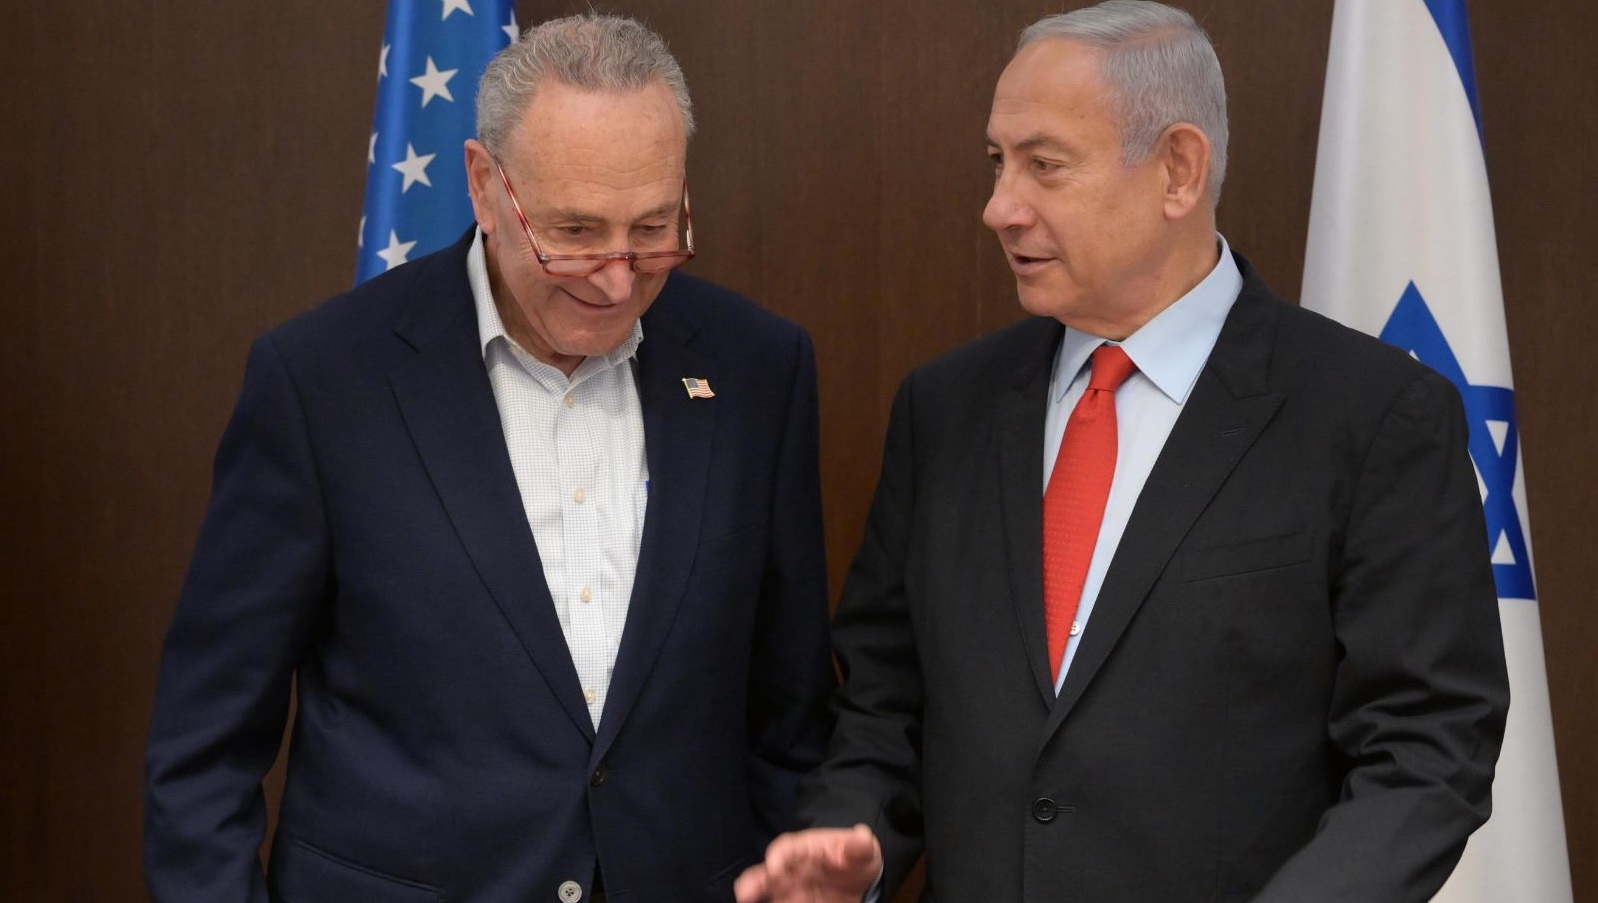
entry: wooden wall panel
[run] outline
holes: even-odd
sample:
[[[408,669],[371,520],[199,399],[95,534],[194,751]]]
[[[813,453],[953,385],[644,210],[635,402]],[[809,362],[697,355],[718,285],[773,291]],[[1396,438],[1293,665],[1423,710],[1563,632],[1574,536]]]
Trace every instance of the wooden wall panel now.
[[[194,0],[140,6],[85,0],[65,5],[10,4],[0,15],[0,77],[10,86],[0,110],[6,240],[0,243],[0,628],[0,900],[114,903],[143,899],[138,864],[141,755],[159,647],[208,491],[208,461],[235,392],[250,337],[350,283],[383,3],[329,4],[298,0],[226,10]],[[704,252],[694,271],[742,290],[813,332],[821,369],[826,513],[834,594],[860,537],[892,393],[908,368],[1019,316],[1009,275],[979,217],[990,183],[982,139],[992,85],[1020,27],[1075,0],[880,0],[613,0],[605,8],[650,20],[681,57],[701,123],[689,167]],[[1577,903],[1598,903],[1598,619],[1591,604],[1598,579],[1598,484],[1589,467],[1598,438],[1598,382],[1585,367],[1598,309],[1590,300],[1598,231],[1587,151],[1598,141],[1598,7],[1585,0],[1547,0],[1534,15],[1512,0],[1474,0],[1471,7],[1519,399],[1550,676]],[[1298,291],[1332,0],[1189,0],[1214,36],[1229,76],[1234,140],[1221,228],[1284,295]],[[589,7],[579,0],[521,0],[523,22]]]
[[[0,750],[0,900],[33,902],[142,900],[139,860],[142,755],[158,650],[208,493],[210,456],[237,387],[250,337],[349,282],[382,17],[381,3],[343,11],[331,22],[325,4],[296,0],[272,4],[266,17],[193,0],[131,6],[95,0],[77,5],[8,4],[1,55],[11,75],[0,155],[6,174],[5,258],[0,270],[5,426],[0,498],[5,499],[4,694]]]

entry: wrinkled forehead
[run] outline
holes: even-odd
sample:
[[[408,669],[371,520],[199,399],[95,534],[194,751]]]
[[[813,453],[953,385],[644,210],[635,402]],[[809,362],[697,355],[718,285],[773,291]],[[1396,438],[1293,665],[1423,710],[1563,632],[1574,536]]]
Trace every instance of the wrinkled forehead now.
[[[995,106],[1002,101],[1058,102],[1068,100],[1101,99],[1105,92],[1102,74],[1107,55],[1106,51],[1064,37],[1053,37],[1034,41],[1017,51],[1000,75],[994,93]]]
[[[1061,137],[1116,128],[1114,112],[1101,78],[1105,52],[1061,37],[1037,40],[1018,51],[996,83],[988,125],[988,138],[991,143],[1005,145],[1030,140],[1040,134]]]
[[[536,93],[502,149],[500,162],[523,178],[536,180],[569,178],[600,174],[623,181],[652,181],[669,175],[680,180],[686,160],[687,130],[680,110],[665,84],[657,82],[635,91],[589,91],[558,83],[546,85]]]

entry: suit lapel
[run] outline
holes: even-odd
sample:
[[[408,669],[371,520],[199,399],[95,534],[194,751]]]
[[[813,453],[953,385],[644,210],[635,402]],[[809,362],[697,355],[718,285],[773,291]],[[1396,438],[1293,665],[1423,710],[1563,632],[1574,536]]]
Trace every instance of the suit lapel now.
[[[673,287],[670,283],[644,319],[644,340],[639,346],[635,376],[642,406],[649,477],[649,488],[641,545],[626,622],[593,755],[602,758],[634,706],[661,651],[681,603],[700,538],[701,516],[718,412],[732,402],[737,387],[718,382],[714,359],[692,345],[697,328],[672,301]],[[708,378],[717,398],[690,398],[682,382],[683,377]]]
[[[1141,491],[1094,606],[1091,618],[1041,739],[1045,745],[1097,675],[1186,534],[1248,449],[1252,446],[1280,406],[1283,395],[1269,390],[1267,377],[1277,318],[1277,304],[1250,268],[1240,260],[1246,283],[1190,396]]]
[[[1052,362],[1064,328],[1056,321],[1041,318],[1027,322],[1023,347],[1013,356],[1016,363],[999,398],[998,449],[1002,517],[1012,600],[1023,649],[1044,703],[1051,706],[1055,697],[1048,661],[1044,621],[1041,548],[1042,510],[1042,470],[1039,451],[1043,446]]]
[[[548,588],[507,451],[499,415],[483,362],[472,297],[465,275],[464,253],[452,259],[457,280],[422,287],[417,296],[427,299],[423,313],[398,331],[418,352],[409,363],[390,374],[390,384],[404,420],[450,520],[493,599],[534,664],[578,730],[592,739],[592,724]]]

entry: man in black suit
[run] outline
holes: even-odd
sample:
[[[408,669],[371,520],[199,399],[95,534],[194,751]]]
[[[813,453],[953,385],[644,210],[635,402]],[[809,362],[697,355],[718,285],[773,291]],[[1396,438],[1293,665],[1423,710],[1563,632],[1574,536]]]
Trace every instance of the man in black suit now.
[[[578,15],[532,29],[491,63],[478,96],[479,140],[466,142],[466,164],[477,226],[453,247],[391,271],[261,337],[251,354],[240,401],[218,452],[213,500],[166,645],[148,752],[146,873],[157,903],[350,903],[354,901],[728,901],[733,880],[793,818],[797,783],[824,752],[832,671],[827,649],[814,361],[807,335],[731,292],[671,271],[693,255],[684,171],[692,115],[681,72],[658,37],[632,20]],[[299,697],[280,818],[266,873],[257,859],[267,817],[260,784],[278,749],[293,680]]]
[[[1443,884],[1471,832],[1485,820],[1508,699],[1496,603],[1460,401],[1448,382],[1393,348],[1280,301],[1214,231],[1227,134],[1222,75],[1208,39],[1187,14],[1155,3],[1116,0],[1032,25],[998,83],[987,129],[996,182],[983,218],[998,234],[1030,318],[912,373],[895,399],[876,501],[835,620],[834,648],[845,676],[829,758],[802,791],[801,813],[817,828],[781,837],[737,886],[740,901],[890,900],[918,855],[925,851],[927,901],[1422,903]]]

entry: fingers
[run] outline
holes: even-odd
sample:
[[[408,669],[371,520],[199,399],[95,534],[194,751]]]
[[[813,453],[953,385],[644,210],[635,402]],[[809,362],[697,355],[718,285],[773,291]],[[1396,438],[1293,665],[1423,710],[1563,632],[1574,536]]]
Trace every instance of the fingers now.
[[[740,877],[734,888],[738,903],[832,903],[856,903],[876,882],[882,871],[881,847],[873,833],[864,824],[848,829],[810,829],[779,836],[768,848],[764,865],[751,868]]]
[[[845,864],[844,848],[848,837],[853,829],[824,829],[814,828],[784,834],[775,839],[767,849],[766,866],[773,876],[787,876],[827,870]]]
[[[737,903],[761,903],[768,897],[768,878],[766,866],[762,864],[757,864],[745,870],[734,883],[734,895]]]
[[[837,863],[842,868],[851,871],[857,871],[868,866],[873,873],[881,867],[881,847],[872,831],[865,824],[857,824],[841,837],[837,847],[838,858]]]

